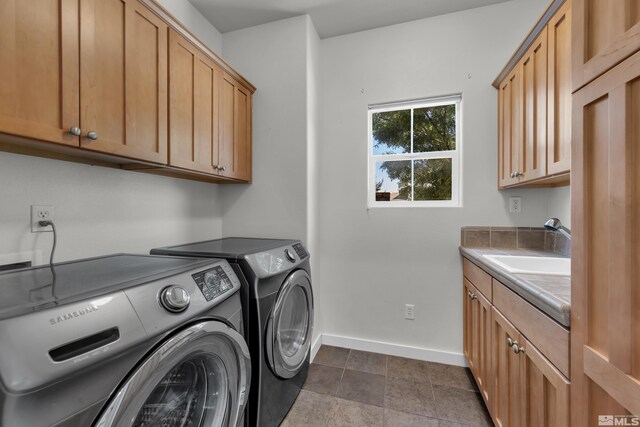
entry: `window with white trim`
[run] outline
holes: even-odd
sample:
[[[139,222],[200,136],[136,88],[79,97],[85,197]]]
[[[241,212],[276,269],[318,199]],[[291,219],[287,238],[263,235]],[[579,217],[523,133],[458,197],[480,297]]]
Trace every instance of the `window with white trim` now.
[[[406,206],[445,207],[457,207],[461,205],[461,178],[460,163],[461,141],[461,95],[457,95],[407,102],[369,106],[368,121],[368,155],[369,159],[368,176],[368,207]]]

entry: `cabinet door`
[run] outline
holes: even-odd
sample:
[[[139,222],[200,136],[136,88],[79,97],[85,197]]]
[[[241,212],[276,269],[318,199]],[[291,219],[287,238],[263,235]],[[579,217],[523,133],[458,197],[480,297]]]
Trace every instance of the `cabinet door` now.
[[[571,345],[571,400],[573,426],[594,426],[598,424],[598,415],[640,414],[640,299],[640,192],[640,60],[640,52],[625,61],[573,95],[572,190],[572,228],[573,240],[572,255],[581,262],[572,264]]]
[[[570,1],[568,1],[557,11],[548,24],[549,55],[548,78],[548,136],[547,167],[549,176],[570,171],[571,149],[571,15]]]
[[[58,1],[44,0],[3,0],[0,4],[0,132],[19,136],[68,145],[78,145],[78,138],[69,133],[70,127],[79,127],[79,91],[78,0],[62,0]]]
[[[496,309],[492,307],[492,363],[493,367],[492,410],[492,416],[497,426],[508,427],[521,425],[521,417],[522,401],[520,371],[520,358],[508,343],[512,341],[520,343],[520,335],[513,325],[506,320]]]
[[[244,181],[251,181],[251,157],[252,153],[251,140],[251,93],[226,73],[222,74],[221,85],[220,124],[219,173],[224,176]]]
[[[463,292],[464,290],[463,299],[463,351],[469,367],[473,374],[477,377],[476,369],[477,351],[477,346],[474,340],[477,336],[476,331],[476,306],[477,306],[472,298],[472,286],[467,279],[463,279]]]
[[[218,161],[218,135],[219,81],[221,70],[194,45],[176,32],[170,30],[170,68],[169,83],[170,139],[169,165],[211,174],[217,173],[214,167]]]
[[[520,158],[519,147],[522,140],[521,127],[522,129],[522,89],[521,66],[519,63],[512,72],[500,86],[499,99],[499,104],[500,108],[499,115],[499,187],[503,187],[518,183],[518,179],[512,175],[518,171]]]
[[[524,352],[520,353],[522,371],[521,375],[522,391],[525,401],[523,410],[524,422],[523,426],[530,427],[565,427],[569,425],[569,382],[527,339],[521,338],[523,342],[519,344]]]
[[[572,14],[573,30],[572,68],[573,72],[573,91],[577,90],[625,59],[640,49],[640,2],[636,0],[573,0]]]
[[[81,125],[83,132],[81,147],[91,150],[158,163],[167,163],[167,25],[137,0],[83,0],[80,19],[81,35]],[[95,132],[93,140],[89,132]]]
[[[517,171],[519,172],[518,181],[524,182],[545,176],[547,172],[546,165],[547,130],[547,30],[544,29],[521,60],[523,89],[522,93],[523,121],[522,138],[519,143],[519,165]]]
[[[474,330],[478,337],[477,342],[477,352],[476,368],[479,390],[488,406],[491,401],[491,383],[493,379],[492,365],[491,361],[492,353],[492,305],[480,292],[476,292],[477,299],[475,301],[477,308],[477,325]]]

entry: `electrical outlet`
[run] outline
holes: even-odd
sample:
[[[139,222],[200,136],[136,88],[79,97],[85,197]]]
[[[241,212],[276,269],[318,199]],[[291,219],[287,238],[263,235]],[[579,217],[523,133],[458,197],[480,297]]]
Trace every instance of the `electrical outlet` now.
[[[405,304],[405,319],[412,320],[416,319],[415,318],[415,306],[411,304]]]
[[[510,197],[509,200],[509,209],[511,213],[521,213],[522,209],[522,204],[521,197]]]
[[[44,226],[44,227],[39,224],[40,221],[54,221],[54,207],[51,205],[31,205],[31,233],[42,232],[52,232],[52,226]]]

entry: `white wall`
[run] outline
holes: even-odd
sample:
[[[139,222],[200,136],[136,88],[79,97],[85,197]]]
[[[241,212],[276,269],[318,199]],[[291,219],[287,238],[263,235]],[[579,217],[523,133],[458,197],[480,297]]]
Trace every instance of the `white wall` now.
[[[220,55],[222,52],[222,38],[221,34],[194,6],[187,0],[157,0],[159,4],[163,7],[176,18],[197,37],[208,46],[211,50]]]
[[[496,188],[497,154],[497,94],[490,84],[543,11],[547,1],[518,0],[492,6],[324,40],[321,44],[322,101],[318,166],[319,174],[320,262],[316,262],[316,271],[320,270],[324,316],[324,332],[330,336],[349,337],[424,349],[420,356],[457,363],[462,363],[462,282],[461,259],[458,251],[460,227],[464,225],[541,225],[547,214],[547,190],[518,190],[498,192]],[[367,210],[367,105],[442,95],[463,93],[463,208],[392,208]],[[522,196],[523,214],[508,214],[508,195]],[[416,321],[403,320],[405,303],[415,304]]]
[[[249,185],[235,185],[222,188],[224,210],[223,215],[223,235],[228,236],[242,236],[292,238],[306,240],[307,234],[307,83],[307,33],[308,17],[301,16],[223,34],[223,49],[225,60],[257,87],[253,100],[253,183]]]
[[[317,162],[320,88],[319,59],[320,40],[309,16],[302,16],[223,34],[223,49],[225,60],[251,81],[258,88],[253,98],[253,183],[249,186],[229,186],[222,188],[224,204],[223,235],[293,238],[302,240],[310,252],[314,283],[315,311],[314,343],[322,332],[323,315],[320,303],[322,290],[319,284],[318,211],[318,167]]]
[[[548,195],[549,199],[548,206],[548,216],[559,218],[564,226],[570,229],[571,227],[571,217],[570,194],[570,186],[563,187],[560,187],[548,190]]]
[[[0,256],[20,252],[40,251],[44,263],[48,262],[53,233],[30,233],[30,204],[54,205],[56,226],[58,231],[58,245],[55,262],[119,252],[147,253],[153,247],[221,236],[221,214],[217,196],[218,186],[209,184],[107,168],[5,153],[0,153],[0,235]]]
[[[321,98],[320,53],[320,40],[311,19],[307,16],[307,132],[307,232],[306,243],[310,253],[313,254],[312,263],[312,273],[314,281],[315,312],[313,342],[323,333],[323,306],[319,303],[323,300],[322,295],[320,268],[315,268],[316,257],[320,261],[319,238],[320,234],[318,213],[319,207],[318,201],[320,186],[317,158],[318,159],[320,131],[319,127]]]

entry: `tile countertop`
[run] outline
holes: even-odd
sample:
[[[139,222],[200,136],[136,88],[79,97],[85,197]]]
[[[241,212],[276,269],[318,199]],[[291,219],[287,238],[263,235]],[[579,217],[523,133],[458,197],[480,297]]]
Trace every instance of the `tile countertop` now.
[[[487,260],[483,255],[542,256],[549,256],[562,257],[559,254],[539,249],[528,249],[506,248],[502,249],[476,247],[472,248],[460,246],[460,254],[477,265],[517,294],[567,328],[570,328],[570,308],[571,278],[567,276],[558,276],[527,274],[518,274],[510,273]]]

